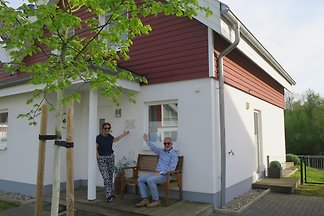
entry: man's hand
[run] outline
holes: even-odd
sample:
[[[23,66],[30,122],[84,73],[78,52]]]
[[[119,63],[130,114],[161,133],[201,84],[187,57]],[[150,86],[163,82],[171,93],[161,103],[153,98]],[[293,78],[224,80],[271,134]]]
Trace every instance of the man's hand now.
[[[154,176],[160,176],[162,175],[158,172],[156,172],[155,171]]]
[[[148,140],[148,136],[149,135],[145,134],[143,136],[144,141],[147,142]]]
[[[123,135],[123,136],[127,136],[129,133],[129,131],[128,130],[124,130]]]

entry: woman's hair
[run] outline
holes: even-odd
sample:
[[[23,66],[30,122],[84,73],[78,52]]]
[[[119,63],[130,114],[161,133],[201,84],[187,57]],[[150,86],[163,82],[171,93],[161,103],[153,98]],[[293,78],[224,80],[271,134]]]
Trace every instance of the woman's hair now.
[[[111,129],[111,124],[108,122],[106,122],[102,124],[102,128],[103,130],[105,126],[109,126]]]

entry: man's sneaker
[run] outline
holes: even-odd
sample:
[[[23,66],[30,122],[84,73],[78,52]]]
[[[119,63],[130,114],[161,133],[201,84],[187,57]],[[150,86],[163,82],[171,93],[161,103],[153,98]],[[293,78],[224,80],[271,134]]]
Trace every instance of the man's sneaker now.
[[[147,206],[149,203],[150,205],[150,200],[146,198],[143,198],[145,199],[141,199],[143,200],[135,205],[136,207],[140,207]]]
[[[153,201],[149,204],[145,206],[148,207],[149,207],[149,208],[158,206],[162,203],[161,202],[160,200],[156,200],[154,201]]]
[[[108,202],[111,202],[114,198],[115,200],[115,196],[113,195],[109,196],[106,198],[107,203]]]

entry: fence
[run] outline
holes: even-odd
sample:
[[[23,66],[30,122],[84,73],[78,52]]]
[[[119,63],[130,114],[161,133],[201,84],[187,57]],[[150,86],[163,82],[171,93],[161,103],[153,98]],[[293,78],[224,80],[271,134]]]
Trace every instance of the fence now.
[[[301,155],[299,156],[300,160],[301,180],[301,184],[305,183],[320,184],[324,184],[324,156],[315,156],[305,155]]]

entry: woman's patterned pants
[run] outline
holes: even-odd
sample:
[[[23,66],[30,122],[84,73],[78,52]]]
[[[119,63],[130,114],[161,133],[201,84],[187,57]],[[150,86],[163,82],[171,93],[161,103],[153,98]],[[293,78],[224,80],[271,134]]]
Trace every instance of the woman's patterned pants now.
[[[108,156],[99,156],[98,161],[98,167],[100,172],[102,176],[104,181],[104,185],[106,193],[106,198],[107,198],[112,195],[113,185],[113,179],[114,169],[115,157],[113,153],[112,155]]]

